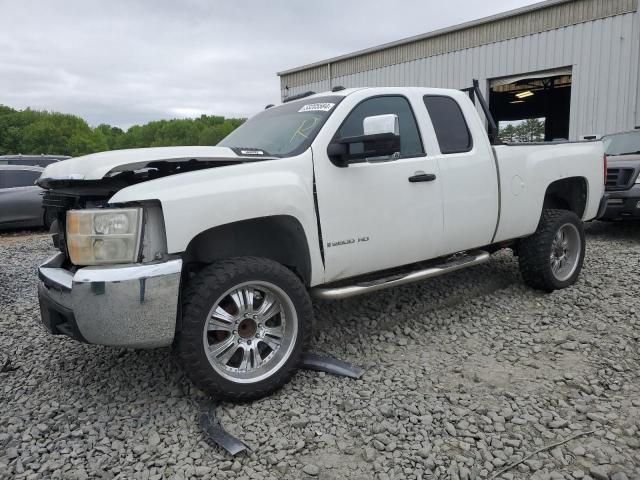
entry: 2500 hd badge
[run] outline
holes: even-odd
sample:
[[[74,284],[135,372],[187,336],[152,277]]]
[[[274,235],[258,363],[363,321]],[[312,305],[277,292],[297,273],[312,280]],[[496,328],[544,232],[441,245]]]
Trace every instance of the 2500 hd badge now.
[[[356,239],[353,238],[334,242],[327,242],[327,248],[338,246],[340,246],[357,243],[368,242],[369,240],[369,236],[363,236]]]

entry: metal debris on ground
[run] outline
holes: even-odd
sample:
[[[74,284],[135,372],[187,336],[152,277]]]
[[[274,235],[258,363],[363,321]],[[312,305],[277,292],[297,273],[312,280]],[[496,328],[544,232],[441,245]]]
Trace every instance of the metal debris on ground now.
[[[494,480],[498,479],[501,475],[523,463],[538,454],[558,447],[578,438],[595,433],[595,430],[590,430],[592,431],[581,432],[571,436],[562,440],[549,445],[547,445],[529,453],[518,461],[508,465],[504,468],[495,473],[489,480]]]
[[[243,451],[250,450],[250,447],[240,440],[227,432],[216,415],[217,403],[211,399],[200,404],[199,423],[209,442],[218,445],[234,456]],[[330,356],[312,353],[307,353],[303,358],[303,364],[302,368],[317,371],[327,372],[334,375],[347,377],[357,379],[361,378],[365,371],[361,368],[335,358]]]
[[[303,364],[302,368],[310,370],[326,372],[334,375],[347,377],[356,379],[360,379],[366,371],[360,367],[355,366],[330,356],[311,353],[306,353],[303,358]]]
[[[223,448],[233,456],[245,450],[250,450],[250,447],[240,440],[228,433],[222,425],[216,414],[217,403],[212,400],[203,402],[200,406],[199,417],[199,424],[206,435],[209,441]]]
[[[11,359],[8,356],[0,368],[0,373],[8,373],[17,370],[20,367],[12,365]]]

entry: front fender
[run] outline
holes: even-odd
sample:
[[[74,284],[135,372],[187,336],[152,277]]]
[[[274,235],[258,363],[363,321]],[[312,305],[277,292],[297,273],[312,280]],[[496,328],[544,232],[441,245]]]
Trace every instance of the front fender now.
[[[279,215],[287,215],[296,218],[304,229],[310,252],[313,273],[311,284],[321,283],[323,279],[323,270],[319,247],[317,225],[313,194],[313,170],[311,154],[309,150],[297,157],[261,161],[201,170],[166,177],[130,186],[119,191],[110,199],[109,203],[116,204],[149,200],[159,200],[162,206],[167,236],[168,253],[179,253],[185,251],[190,241],[198,234],[213,227],[249,219]]]

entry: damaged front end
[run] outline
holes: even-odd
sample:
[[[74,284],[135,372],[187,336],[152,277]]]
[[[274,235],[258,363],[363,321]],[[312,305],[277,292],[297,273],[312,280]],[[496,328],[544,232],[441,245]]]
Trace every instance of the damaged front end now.
[[[275,159],[275,157],[238,156],[234,149],[215,147],[169,147],[159,148],[106,152],[73,159],[55,164],[47,168],[37,183],[45,192],[43,196],[43,207],[48,211],[48,218],[56,219],[51,228],[54,245],[68,257],[68,252],[65,245],[66,218],[68,210],[78,210],[109,207],[109,201],[118,191],[133,185],[179,174],[264,160]],[[185,157],[177,156],[176,148],[188,154],[191,150],[194,155]],[[203,156],[203,149],[213,150],[209,156]],[[139,159],[140,155],[148,153],[148,158],[143,160]],[[224,152],[225,156],[213,156]]]
[[[112,194],[108,181],[99,186],[77,185],[45,192],[44,201],[45,206],[56,210],[56,219],[51,228],[53,243],[60,251],[40,266],[38,291],[43,325],[52,334],[65,335],[79,341],[95,344],[149,348],[170,345],[174,339],[182,268],[182,258],[168,254],[161,204],[155,200],[122,206],[109,205],[108,201]]]
[[[83,342],[106,345],[148,348],[171,345],[175,334],[182,267],[181,255],[168,255],[162,204],[156,199],[116,204],[109,202],[117,192],[128,187],[172,175],[256,161],[252,158],[235,157],[231,149],[225,149],[226,157],[201,155],[202,147],[180,147],[184,152],[196,148],[200,154],[186,157],[173,155],[176,149],[149,149],[149,159],[139,159],[145,152],[135,151],[109,152],[60,162],[45,170],[38,184],[44,188],[43,204],[54,221],[51,228],[53,243],[60,252],[39,267],[39,296],[43,324],[50,333],[65,335]]]

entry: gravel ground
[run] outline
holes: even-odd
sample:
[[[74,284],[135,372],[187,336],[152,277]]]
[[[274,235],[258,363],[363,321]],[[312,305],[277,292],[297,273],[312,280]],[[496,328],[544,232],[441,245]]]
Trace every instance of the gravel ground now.
[[[53,251],[47,236],[39,233],[0,235],[0,350],[19,369],[0,374],[0,478],[201,478],[442,479],[492,479],[501,469],[528,456],[524,462],[498,477],[508,479],[640,479],[640,225],[598,224],[588,225],[588,252],[582,277],[575,287],[548,295],[523,287],[515,259],[507,252],[497,254],[492,262],[442,278],[342,302],[317,304],[314,349],[366,367],[368,373],[359,381],[302,371],[281,392],[251,404],[222,406],[219,414],[228,430],[245,440],[254,450],[235,459],[206,444],[197,423],[197,400],[202,394],[189,385],[171,359],[169,350],[135,351],[78,344],[65,338],[49,336],[36,326],[39,314],[35,293],[35,266]],[[584,435],[552,448],[545,448],[580,434]]]

